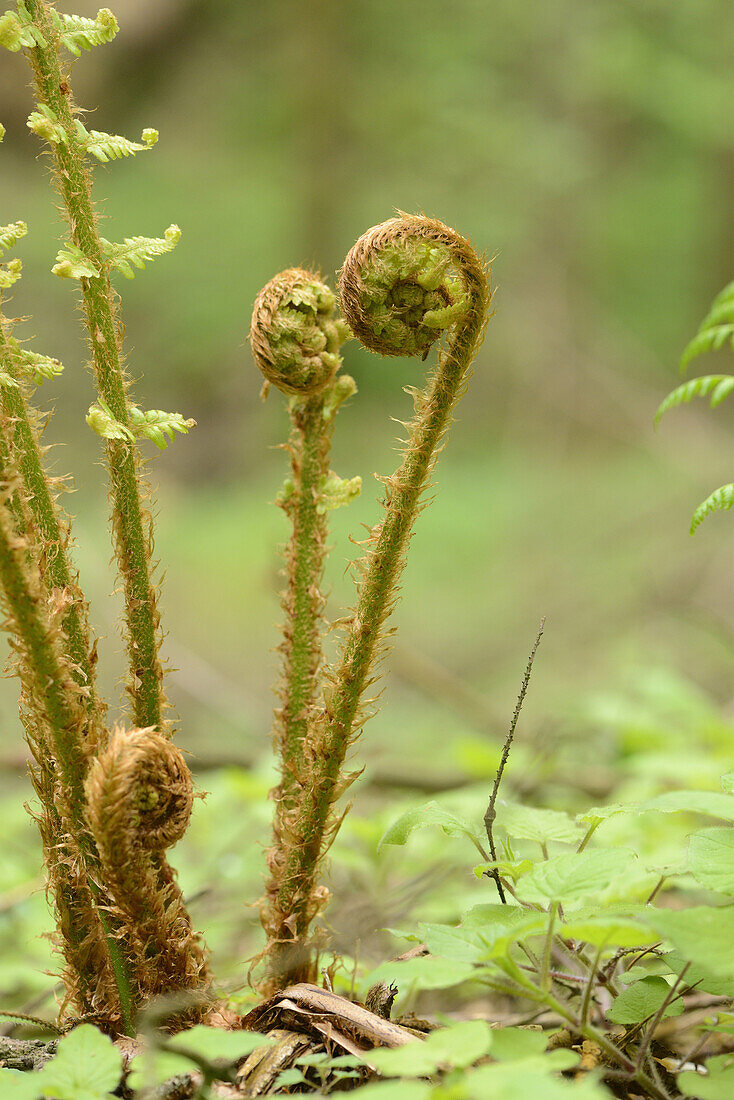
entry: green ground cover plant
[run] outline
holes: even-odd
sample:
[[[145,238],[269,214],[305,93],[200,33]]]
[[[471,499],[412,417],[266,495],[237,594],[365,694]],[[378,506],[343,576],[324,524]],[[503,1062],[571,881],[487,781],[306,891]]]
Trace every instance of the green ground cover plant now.
[[[348,751],[375,707],[373,692],[412,532],[489,316],[491,297],[486,263],[458,232],[431,218],[400,213],[364,233],[343,261],[337,297],[320,274],[295,267],[274,276],[255,301],[249,339],[264,380],[287,398],[290,473],[277,499],[291,529],[285,552],[280,678],[273,733],[278,760],[266,888],[259,907],[266,945],[246,961],[256,995],[229,999],[216,983],[206,946],[166,854],[189,827],[196,794],[165,691],[163,635],[153,548],[153,504],[142,449],[147,440],[160,450],[195,426],[191,419],[134,404],[125,363],[119,293],[111,283],[176,247],[182,234],[174,224],[159,238],[129,237],[116,244],[100,236],[93,200],[91,165],[151,150],[159,135],[147,128],[138,142],[84,127],[71,90],[69,58],[114,39],[118,22],[107,8],[92,19],[60,14],[48,0],[20,0],[0,18],[0,45],[28,56],[37,100],[27,127],[44,142],[70,233],[51,270],[77,287],[97,394],[86,421],[102,442],[108,474],[112,542],[123,594],[127,657],[125,722],[111,729],[96,682],[96,645],[72,555],[71,521],[58,503],[63,481],[48,474],[34,389],[62,372],[59,361],[25,349],[11,320],[0,316],[0,588],[21,700],[46,877],[63,967],[60,1013],[54,1023],[8,1012],[8,1019],[54,1031],[51,1043],[0,1036],[0,1087],[27,1100],[99,1100],[113,1096],[169,1098],[331,1092],[359,1087],[369,1097],[400,1098],[630,1097],[728,1099],[734,1079],[734,842],[734,774],[726,764],[729,730],[702,719],[713,768],[721,761],[720,789],[644,789],[658,762],[652,761],[598,807],[536,806],[504,794],[503,780],[543,627],[530,655],[507,741],[480,782],[421,801],[396,797],[355,830],[366,873],[378,877],[397,849],[403,850],[399,874],[435,873],[437,859],[452,863],[458,890],[427,889],[428,918],[389,931],[393,959],[369,971],[345,951],[331,950],[323,913],[329,899],[323,868],[345,817],[339,801],[358,773],[346,769]],[[341,478],[330,469],[330,448],[340,409],[356,392],[355,380],[342,372],[342,348],[351,338],[382,356],[436,357],[424,388],[410,390],[414,407],[397,470],[382,480],[382,519],[368,531],[356,569],[356,606],[335,623],[326,622],[324,587],[330,514],[360,493],[360,477]],[[717,300],[687,358],[732,337],[730,287]],[[0,292],[10,291],[22,272],[16,256],[27,227],[19,220],[0,228]],[[266,785],[253,776],[250,786],[214,792],[230,812],[262,812]],[[726,375],[671,394],[660,411],[704,392],[723,398],[734,386]],[[675,734],[661,722],[659,753],[674,757]],[[430,1023],[414,1011],[425,994],[439,997]],[[637,731],[633,723],[618,734],[632,758]],[[336,657],[325,654],[327,630],[336,635]]]

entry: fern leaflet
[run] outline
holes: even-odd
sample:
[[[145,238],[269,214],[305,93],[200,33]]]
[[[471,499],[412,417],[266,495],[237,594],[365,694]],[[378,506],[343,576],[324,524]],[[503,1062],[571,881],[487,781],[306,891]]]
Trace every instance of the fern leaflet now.
[[[715,298],[708,313],[702,322],[697,333],[685,348],[681,360],[681,368],[683,371],[692,359],[711,350],[718,350],[730,340],[734,348],[734,282],[730,282]]]
[[[50,8],[51,19],[60,33],[61,41],[71,53],[79,58],[82,50],[89,50],[96,46],[111,42],[120,28],[114,15],[107,7],[99,10],[95,19],[75,15],[61,14]]]
[[[734,484],[730,483],[717,489],[704,501],[696,509],[692,517],[690,532],[692,536],[705,518],[711,513],[717,511],[730,510],[734,502]]]
[[[719,405],[734,389],[734,376],[728,375],[711,375],[695,378],[685,383],[673,390],[660,405],[655,416],[656,425],[664,413],[670,409],[691,401],[694,397],[711,395],[710,406],[713,408]]]
[[[142,132],[142,142],[134,142],[120,135],[114,135],[94,130],[89,131],[77,120],[75,125],[87,152],[101,162],[132,156],[137,152],[149,150],[158,141],[158,133],[155,129],[147,128]]]
[[[134,275],[133,266],[143,270],[147,262],[173,250],[181,237],[181,231],[177,225],[170,225],[166,231],[163,238],[148,238],[140,236],[132,238],[127,238],[120,243],[112,243],[102,238],[101,242],[104,251],[111,264],[119,270],[127,278],[132,279]]]
[[[5,226],[0,226],[0,257],[4,255],[4,251],[14,246],[27,232],[27,226],[22,220]]]

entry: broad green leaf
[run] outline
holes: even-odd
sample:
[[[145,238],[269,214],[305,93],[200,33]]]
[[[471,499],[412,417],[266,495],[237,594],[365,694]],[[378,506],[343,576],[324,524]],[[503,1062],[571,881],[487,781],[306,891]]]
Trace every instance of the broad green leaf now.
[[[573,901],[603,890],[611,881],[629,868],[635,858],[634,853],[626,849],[600,849],[578,853],[569,853],[554,857],[537,865],[531,873],[519,881],[518,890],[524,898],[533,901]]]
[[[623,1025],[629,1025],[640,1022],[656,1014],[670,992],[670,986],[663,977],[651,976],[642,979],[630,985],[616,998],[607,1014],[613,1022]],[[664,1017],[680,1015],[685,1007],[680,999],[667,1005],[664,1011]]]
[[[166,1041],[167,1047],[182,1051],[192,1051],[210,1061],[223,1061],[231,1064],[245,1057],[258,1048],[269,1044],[273,1041],[267,1036],[250,1031],[232,1030],[203,1025],[197,1025],[187,1030],[180,1032]]]
[[[404,845],[413,831],[419,828],[431,826],[440,826],[447,835],[454,836],[464,835],[472,838],[479,839],[478,831],[472,825],[439,806],[434,800],[420,807],[407,811],[386,831],[378,845],[378,853],[386,845]]]
[[[592,825],[596,825],[614,816],[637,812],[637,806],[633,804],[627,804],[615,803],[607,806],[593,807],[577,815],[575,819],[578,824],[582,825],[587,829]]]
[[[403,993],[411,989],[422,990],[448,988],[467,980],[473,976],[474,968],[469,963],[428,956],[383,963],[369,974],[369,985],[380,981],[395,982]]]
[[[686,960],[705,969],[711,969],[714,965],[718,978],[734,977],[734,907],[712,907],[700,906],[682,910],[653,909],[641,910],[638,916],[661,936],[670,941]]]
[[[492,1056],[494,1060],[502,1062],[523,1059],[536,1055],[542,1055],[546,1048],[548,1041],[548,1035],[541,1030],[537,1031],[516,1027],[497,1028],[493,1031]]]
[[[538,808],[500,800],[497,805],[497,825],[502,827],[512,836],[519,839],[525,839],[544,843],[553,841],[573,843],[581,839],[583,831],[568,814],[560,811]]]
[[[420,923],[419,927],[421,931],[421,941],[425,942],[432,955],[461,962],[477,962],[482,955],[484,946],[481,935],[475,931],[464,930],[461,926],[456,927],[438,924]]]
[[[683,790],[666,792],[640,804],[638,808],[640,812],[655,810],[666,813],[675,812],[695,812],[726,820],[734,821],[734,797],[724,793],[715,791]]]
[[[611,916],[601,916],[597,918],[577,919],[566,922],[560,930],[564,938],[582,941],[597,947],[608,947],[612,948],[642,946],[655,942],[658,937],[646,926],[633,920]]]
[[[58,1053],[37,1075],[43,1093],[56,1100],[105,1100],[118,1085],[122,1075],[122,1058],[120,1052],[109,1038],[88,1023],[77,1027],[59,1041]]]
[[[0,1067],[0,1095],[9,1100],[40,1100],[42,1095],[40,1081],[40,1074],[32,1072],[23,1072]]]
[[[493,1034],[487,1022],[482,1020],[470,1020],[432,1031],[424,1041],[418,1041],[395,1048],[370,1051],[364,1059],[373,1065],[385,1076],[428,1076],[441,1069],[464,1068],[471,1065],[487,1053],[491,1046]]]
[[[730,827],[714,827],[689,836],[688,861],[689,869],[699,883],[709,889],[728,894],[734,893],[734,830]]]
[[[190,1060],[183,1055],[170,1053],[154,1048],[149,1048],[134,1056],[130,1064],[130,1072],[126,1083],[134,1091],[152,1088],[176,1076],[193,1072],[195,1068]]]
[[[414,1080],[394,1080],[374,1083],[359,1088],[360,1100],[400,1100],[428,1100],[434,1090],[430,1084]]]
[[[547,1055],[481,1066],[466,1075],[462,1082],[463,1095],[473,1100],[545,1100],[610,1100],[611,1094],[600,1084],[588,1077],[575,1081],[567,1081],[555,1075],[553,1062]]]
[[[669,968],[669,972],[680,974],[684,967],[688,967],[685,976],[686,983],[695,987],[697,991],[708,993],[714,996],[730,998],[734,999],[734,974],[724,977],[717,973],[716,960],[710,959],[707,966],[691,963],[678,951],[666,952],[663,958],[665,965]]]
[[[721,777],[721,782],[722,788],[726,793],[734,794],[734,771],[727,773]]]
[[[734,1057],[731,1053],[711,1057],[707,1061],[705,1075],[692,1071],[685,1071],[678,1076],[677,1085],[683,1095],[698,1098],[698,1100],[730,1100],[734,1094]]]
[[[132,1088],[139,1089],[161,1083],[171,1077],[181,1073],[190,1073],[195,1067],[186,1052],[191,1051],[211,1062],[230,1065],[244,1058],[254,1050],[274,1041],[267,1036],[253,1032],[238,1030],[233,1031],[202,1025],[197,1025],[166,1040],[166,1050],[153,1049],[144,1051],[133,1059],[129,1083]]]

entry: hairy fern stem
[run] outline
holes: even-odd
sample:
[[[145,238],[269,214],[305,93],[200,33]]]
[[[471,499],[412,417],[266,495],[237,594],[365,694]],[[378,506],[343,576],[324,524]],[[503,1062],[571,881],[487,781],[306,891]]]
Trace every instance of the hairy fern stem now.
[[[364,692],[370,683],[385,621],[393,607],[411,531],[421,498],[484,329],[490,295],[485,267],[471,246],[453,230],[431,219],[402,215],[370,230],[355,244],[342,269],[340,285],[342,311],[353,333],[371,350],[390,355],[426,354],[445,328],[449,330],[448,346],[440,351],[438,365],[425,390],[414,394],[415,410],[403,461],[396,472],[383,480],[386,488],[385,516],[368,537],[357,602],[337,666],[329,674],[323,706],[313,715],[304,744],[303,781],[297,808],[291,819],[291,842],[281,856],[276,893],[269,894],[268,989],[313,977],[313,959],[307,941],[309,927],[329,896],[318,880],[319,869],[338,823],[333,816],[333,806],[352,778],[341,773],[347,749],[365,717],[359,712]]]
[[[68,76],[61,68],[58,49],[58,33],[49,15],[49,5],[43,0],[27,0],[26,8],[43,40],[25,51],[33,72],[40,104],[50,111],[63,132],[63,139],[50,142],[56,165],[54,176],[67,214],[73,244],[98,274],[80,276],[82,299],[98,392],[117,421],[129,431],[131,424],[121,352],[121,331],[109,278],[109,263],[101,245],[92,203],[90,174],[85,163],[85,148],[75,125],[73,101]],[[128,687],[136,726],[163,728],[165,707],[159,651],[161,642],[156,590],[151,578],[151,519],[141,500],[142,472],[137,446],[128,439],[106,439],[105,448],[109,474],[116,556],[123,582],[125,600],[130,680]]]

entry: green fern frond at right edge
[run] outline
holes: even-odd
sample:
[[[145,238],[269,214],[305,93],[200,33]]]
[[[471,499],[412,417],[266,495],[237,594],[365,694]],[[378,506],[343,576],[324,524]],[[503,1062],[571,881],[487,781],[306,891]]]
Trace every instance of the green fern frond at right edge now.
[[[734,484],[730,483],[719,488],[698,506],[692,517],[690,533],[694,534],[697,528],[710,513],[718,511],[730,510],[734,502]]]
[[[717,295],[708,313],[702,322],[697,333],[685,348],[681,360],[681,370],[685,370],[689,362],[700,355],[722,347],[729,341],[734,348],[734,281],[729,284]]]
[[[702,354],[719,349],[729,343],[734,347],[734,281],[731,281],[715,298],[697,333],[684,350],[680,365],[683,372],[692,360]],[[710,395],[710,404],[713,409],[734,391],[734,376],[717,374],[698,377],[679,386],[666,397],[657,410],[655,420],[656,425],[663,414],[670,409],[691,401],[694,397]],[[734,482],[718,488],[698,506],[692,517],[690,533],[694,533],[706,517],[713,512],[731,509],[734,504]]]

